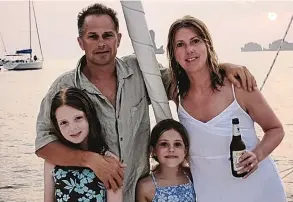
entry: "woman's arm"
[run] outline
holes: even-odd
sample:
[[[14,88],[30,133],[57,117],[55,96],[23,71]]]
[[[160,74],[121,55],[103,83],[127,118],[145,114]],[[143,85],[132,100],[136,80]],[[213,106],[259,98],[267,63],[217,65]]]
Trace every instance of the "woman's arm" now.
[[[246,110],[252,119],[260,125],[264,133],[264,135],[262,139],[252,151],[252,155],[248,152],[243,155],[240,160],[242,160],[239,166],[251,165],[251,168],[247,168],[246,172],[247,171],[253,171],[258,168],[256,164],[266,158],[281,142],[284,136],[284,132],[283,127],[280,121],[275,114],[259,90],[257,89],[254,91],[249,93],[240,89],[237,89],[238,94],[240,99],[240,105],[245,106]]]
[[[51,164],[46,161],[44,163],[44,202],[54,202],[55,196],[54,186],[54,182],[52,174],[52,172],[55,166]]]

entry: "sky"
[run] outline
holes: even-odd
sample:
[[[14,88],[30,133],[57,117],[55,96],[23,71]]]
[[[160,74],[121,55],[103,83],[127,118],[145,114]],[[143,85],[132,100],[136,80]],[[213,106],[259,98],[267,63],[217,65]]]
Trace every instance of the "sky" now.
[[[171,1],[163,0],[145,0],[142,1],[149,29],[153,29],[156,34],[156,40],[157,46],[166,46],[168,30],[173,21],[185,15],[191,15],[203,21],[207,26],[211,33],[216,51],[220,54],[232,53],[236,51],[240,52],[240,48],[247,42],[256,42],[267,48],[272,41],[279,39],[283,37],[293,12],[293,0],[283,1],[240,0],[220,1],[193,1],[175,0]],[[50,59],[68,59],[80,56],[82,52],[79,47],[76,39],[77,35],[77,14],[85,7],[96,2],[102,3],[113,8],[117,11],[120,22],[120,30],[122,34],[122,41],[118,51],[119,56],[133,53],[131,42],[129,38],[120,2],[118,0],[100,1],[68,1],[34,1],[36,15],[44,57]],[[27,48],[29,43],[28,20],[28,1],[0,1],[0,32],[2,36],[8,53],[13,53],[16,49]],[[33,49],[39,54],[36,31],[34,26],[32,37]],[[286,41],[293,43],[293,24],[288,33]],[[0,57],[5,54],[3,46],[0,40]]]

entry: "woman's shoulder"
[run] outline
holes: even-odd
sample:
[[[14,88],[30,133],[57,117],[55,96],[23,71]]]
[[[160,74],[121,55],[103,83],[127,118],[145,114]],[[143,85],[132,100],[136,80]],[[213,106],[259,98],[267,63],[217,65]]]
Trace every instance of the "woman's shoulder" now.
[[[260,90],[257,88],[256,87],[253,91],[249,91],[245,89],[245,88],[241,86],[242,87],[236,87],[234,84],[232,87],[232,83],[226,79],[228,81],[225,81],[225,86],[231,88],[233,91],[234,89],[234,95],[239,105],[246,111],[247,106],[249,103],[253,103],[259,99],[262,96]],[[233,86],[233,90],[232,88]]]

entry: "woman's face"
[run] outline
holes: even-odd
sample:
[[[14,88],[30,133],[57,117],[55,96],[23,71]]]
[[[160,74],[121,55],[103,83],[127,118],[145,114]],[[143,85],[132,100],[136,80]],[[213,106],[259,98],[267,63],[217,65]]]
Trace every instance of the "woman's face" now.
[[[197,71],[205,67],[207,63],[206,64],[207,58],[207,48],[205,43],[195,32],[195,31],[190,28],[181,28],[177,30],[177,31],[174,38],[174,53],[176,60],[187,73]]]

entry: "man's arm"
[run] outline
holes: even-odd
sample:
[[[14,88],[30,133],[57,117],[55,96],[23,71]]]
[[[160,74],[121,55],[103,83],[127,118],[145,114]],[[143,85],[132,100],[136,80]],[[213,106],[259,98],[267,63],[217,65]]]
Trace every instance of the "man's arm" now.
[[[255,89],[256,89],[257,85],[256,81],[254,77],[246,67],[229,63],[221,63],[220,66],[225,72],[227,77],[235,86],[244,88],[246,90],[251,91]],[[162,80],[169,99],[174,99],[174,94],[175,84],[174,80],[176,78],[172,78],[171,69],[169,68],[164,67],[163,65],[159,64],[159,68],[162,76]]]
[[[227,77],[233,84],[239,88],[241,87],[245,89],[247,91],[252,91],[256,89],[257,88],[257,84],[255,78],[245,66],[242,66],[229,63],[221,63],[220,66],[225,72]]]
[[[116,191],[118,187],[121,187],[123,182],[123,166],[118,160],[111,157],[105,157],[97,153],[87,151],[77,150],[68,147],[57,141],[55,141],[48,144],[36,151],[37,156],[38,156],[53,164],[57,165],[68,166],[87,167],[92,169],[95,173],[98,178],[103,182],[106,188],[110,188]]]
[[[44,146],[38,150],[36,151],[36,155],[55,165],[70,166],[85,167],[89,167],[89,164],[88,159],[91,158],[92,152],[85,151],[81,150],[75,150],[67,146],[66,146],[58,141],[53,141]]]

